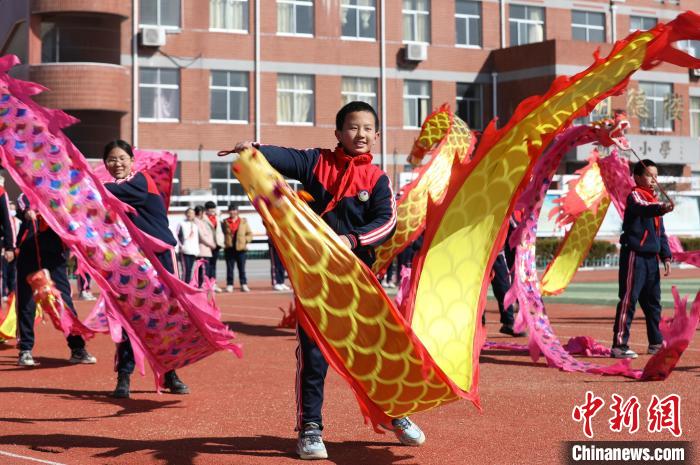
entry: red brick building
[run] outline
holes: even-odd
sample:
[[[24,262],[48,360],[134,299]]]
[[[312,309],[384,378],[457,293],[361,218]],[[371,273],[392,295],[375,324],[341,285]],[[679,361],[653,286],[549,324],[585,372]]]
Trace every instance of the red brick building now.
[[[179,153],[179,193],[202,188],[214,188],[222,206],[239,191],[231,181],[227,163],[217,162],[216,152],[244,139],[301,147],[334,145],[334,114],[346,99],[366,99],[376,106],[382,120],[383,143],[375,152],[396,182],[421,121],[431,109],[445,102],[452,104],[472,128],[480,129],[496,115],[505,122],[521,99],[545,91],[556,76],[573,74],[589,65],[596,47],[605,55],[614,41],[627,35],[630,30],[651,28],[657,21],[670,21],[681,11],[698,8],[698,0],[280,0],[0,0],[0,53],[16,53],[24,64],[15,73],[52,89],[37,98],[44,105],[63,109],[83,121],[66,131],[87,157],[99,157],[104,142],[119,136],[144,149],[165,149]],[[599,115],[620,108],[632,113],[632,138],[638,151],[667,165],[669,174],[688,176],[700,167],[700,86],[696,72],[664,64],[652,71],[635,74],[629,93],[601,104]],[[573,172],[587,156],[587,149],[570,154],[561,172]],[[700,42],[680,44],[698,56]]]

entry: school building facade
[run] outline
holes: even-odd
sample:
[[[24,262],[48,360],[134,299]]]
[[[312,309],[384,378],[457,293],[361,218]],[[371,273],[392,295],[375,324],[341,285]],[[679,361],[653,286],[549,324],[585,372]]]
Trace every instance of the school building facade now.
[[[36,98],[42,105],[63,109],[82,121],[66,131],[86,157],[99,159],[104,142],[120,136],[142,149],[171,151],[179,154],[176,194],[184,195],[212,188],[221,206],[241,193],[226,163],[217,159],[217,152],[245,139],[304,148],[335,145],[333,131],[336,110],[347,100],[369,100],[380,114],[382,137],[375,156],[399,185],[407,156],[424,117],[441,103],[449,103],[473,129],[482,129],[494,117],[506,122],[519,102],[528,96],[545,92],[556,76],[573,74],[590,65],[596,47],[604,57],[616,41],[635,29],[647,29],[698,6],[697,0],[193,0],[0,0],[0,53],[16,53],[23,63],[13,74],[45,85],[51,90]],[[670,175],[687,178],[700,171],[700,72],[666,65],[634,75],[628,92],[600,103],[593,118],[624,108],[632,121],[630,137],[638,153],[660,161]],[[570,153],[559,172],[570,173],[584,164],[588,148]],[[678,46],[700,57],[700,42],[689,41]]]

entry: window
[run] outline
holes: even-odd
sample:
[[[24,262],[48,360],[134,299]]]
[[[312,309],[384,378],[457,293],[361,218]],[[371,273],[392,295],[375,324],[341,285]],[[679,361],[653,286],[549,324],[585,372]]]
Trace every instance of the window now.
[[[403,38],[405,42],[411,42],[430,43],[430,0],[403,0],[403,6],[402,10],[403,20]]]
[[[344,77],[343,76],[341,92],[343,105],[353,101],[363,101],[369,103],[373,108],[377,109],[377,80],[370,78]]]
[[[55,23],[43,21],[41,24],[40,32],[42,49],[41,54],[42,63],[54,63],[60,61],[60,53],[59,46],[60,42],[59,37],[59,29]]]
[[[178,121],[179,117],[180,107],[179,70],[175,69],[153,68],[141,68],[139,74],[140,82],[139,86],[140,92],[140,118],[145,120],[162,121]]]
[[[673,122],[665,110],[665,100],[672,96],[672,84],[645,82],[639,82],[639,90],[643,92],[646,100],[646,117],[640,117],[640,125],[642,130],[665,131],[673,131]]]
[[[277,91],[277,119],[278,123],[305,125],[313,125],[314,113],[314,109],[313,98],[314,94],[313,85],[313,77],[305,75],[294,75],[278,74]]]
[[[313,35],[313,0],[277,0],[277,28],[278,34],[299,35],[309,36]]]
[[[375,39],[376,23],[376,19],[375,0],[342,0],[341,9],[342,37],[346,38],[369,39]]]
[[[690,97],[690,133],[691,137],[700,138],[700,97]]]
[[[480,84],[470,83],[457,83],[457,114],[462,120],[466,122],[469,128],[478,130],[483,129],[483,89]]]
[[[523,45],[526,44],[540,42],[544,40],[544,25],[545,11],[543,7],[538,7],[519,5],[510,5],[510,16],[509,20],[510,28],[510,42],[511,46]]]
[[[404,83],[404,128],[420,128],[424,119],[428,116],[431,106],[431,102],[430,81],[420,81],[406,80]]]
[[[139,16],[140,24],[145,25],[155,25],[170,28],[180,28],[181,7],[180,0],[141,0],[140,5],[140,11]]]
[[[210,179],[211,187],[216,198],[217,205],[226,207],[232,202],[246,202],[249,200],[244,190],[238,180],[232,173],[230,163],[218,162],[210,162]]]
[[[455,16],[456,24],[456,45],[472,47],[481,47],[482,43],[481,38],[481,2],[465,0],[457,0],[456,5],[456,12]]]
[[[611,98],[609,97],[600,101],[593,110],[587,116],[578,118],[574,122],[575,125],[584,125],[596,121],[600,121],[600,120],[613,117],[613,114],[611,106]]]
[[[657,23],[657,18],[653,17],[630,16],[630,32],[633,32],[637,30],[647,30],[653,28]]]
[[[572,10],[572,35],[574,40],[590,42],[605,42],[605,14],[601,13]]]
[[[246,72],[211,71],[210,94],[210,119],[216,121],[222,121],[248,123],[249,100],[248,93],[248,76]]]
[[[249,16],[249,9],[248,0],[210,0],[210,28],[216,30],[221,30],[237,32],[248,32]]]
[[[696,58],[700,58],[700,40],[684,40],[676,42],[676,46],[690,55]]]

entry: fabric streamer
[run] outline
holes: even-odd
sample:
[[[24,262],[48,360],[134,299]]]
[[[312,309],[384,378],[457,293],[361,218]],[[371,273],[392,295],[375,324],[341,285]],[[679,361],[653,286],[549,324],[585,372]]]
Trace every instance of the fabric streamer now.
[[[241,356],[240,347],[230,341],[234,334],[220,321],[220,313],[206,292],[189,286],[165,270],[156,257],[156,253],[167,251],[168,246],[144,233],[134,226],[126,214],[133,210],[108,193],[93,173],[85,159],[59,129],[76,121],[61,111],[43,108],[31,100],[31,96],[45,89],[40,85],[11,78],[6,72],[20,61],[14,56],[4,56],[0,61],[0,158],[3,165],[44,219],[85,267],[105,295],[105,313],[113,338],[120,341],[122,327],[129,336],[140,371],[144,374],[144,360],[148,361],[154,372],[156,385],[161,386],[161,377],[165,372],[191,364],[219,350],[227,350]]]
[[[7,304],[7,312],[0,323],[0,339],[12,339],[16,338],[17,326],[17,320],[15,298],[14,291],[8,295]]]
[[[607,59],[596,56],[594,65],[572,77],[558,77],[545,95],[528,98],[518,106],[512,119],[501,129],[488,125],[470,162],[454,164],[447,188],[440,202],[428,199],[424,245],[415,261],[410,287],[401,312],[392,304],[372,272],[360,262],[329,227],[297,196],[257,151],[246,151],[234,162],[233,171],[259,211],[289,273],[290,279],[298,298],[297,307],[300,324],[318,344],[329,363],[349,383],[359,401],[362,412],[376,427],[389,419],[427,410],[464,397],[478,406],[478,358],[485,336],[481,323],[491,267],[504,242],[509,219],[517,200],[534,177],[544,184],[549,177],[539,177],[533,170],[545,147],[577,117],[587,114],[603,99],[624,90],[632,73],[641,68],[650,69],[664,60],[687,67],[700,63],[670,46],[675,40],[700,38],[700,18],[693,13],[684,13],[669,24],[662,24],[647,32],[637,32],[616,44]],[[543,329],[538,318],[546,319],[534,267],[534,232],[536,217],[526,219],[523,231],[531,234],[532,248],[521,250],[519,268],[525,272],[515,294],[521,302],[520,324]],[[553,334],[542,331],[530,344],[531,353],[539,355],[538,341],[543,345],[548,361],[564,360],[575,367],[581,365],[558,344],[545,345]],[[557,349],[570,358],[553,354]],[[535,183],[535,194],[541,185]]]
[[[439,203],[446,189],[454,163],[467,163],[474,146],[472,142],[474,138],[465,123],[449,109],[449,105],[443,104],[440,108],[427,117],[423,124],[419,137],[414,143],[409,159],[414,166],[419,164],[428,153],[432,157],[426,165],[417,170],[416,179],[402,189],[403,194],[397,199],[397,220],[396,233],[387,241],[375,249],[376,259],[372,267],[373,271],[382,277],[396,256],[413,242],[424,232],[428,200],[429,198],[435,203]]]

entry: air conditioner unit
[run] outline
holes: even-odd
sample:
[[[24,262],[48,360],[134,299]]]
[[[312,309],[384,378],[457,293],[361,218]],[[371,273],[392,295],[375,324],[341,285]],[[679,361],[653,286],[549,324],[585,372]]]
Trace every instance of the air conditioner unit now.
[[[427,56],[428,48],[427,44],[419,43],[410,43],[406,45],[406,59],[410,61],[423,61],[427,60]]]
[[[141,28],[141,45],[149,47],[157,47],[164,46],[166,42],[166,36],[164,28],[155,26],[145,26]]]
[[[691,75],[695,77],[700,77],[700,68],[695,68],[697,69],[691,69]]]

